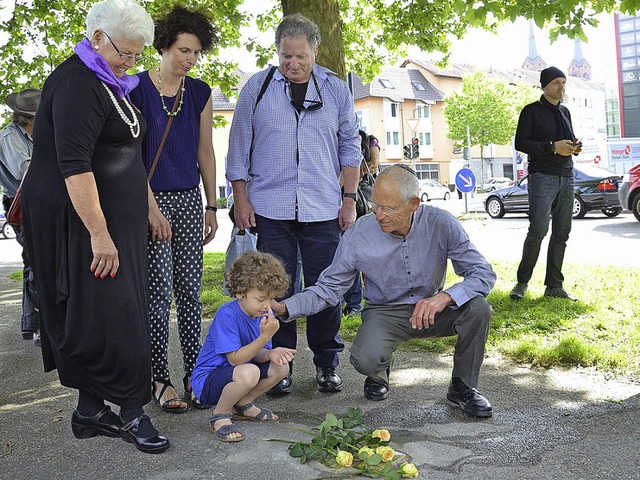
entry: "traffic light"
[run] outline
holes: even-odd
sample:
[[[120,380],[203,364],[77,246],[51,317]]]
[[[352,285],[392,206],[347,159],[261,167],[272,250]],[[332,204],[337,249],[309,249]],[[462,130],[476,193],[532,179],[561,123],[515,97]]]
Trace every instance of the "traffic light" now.
[[[405,144],[403,148],[404,150],[404,158],[407,159],[411,159],[412,157],[412,145],[408,144],[406,146]]]
[[[419,142],[418,138],[414,138],[412,139],[411,152],[411,157],[412,159],[419,158]]]
[[[468,161],[471,158],[470,153],[470,147],[466,146],[464,147],[463,148],[463,159]]]

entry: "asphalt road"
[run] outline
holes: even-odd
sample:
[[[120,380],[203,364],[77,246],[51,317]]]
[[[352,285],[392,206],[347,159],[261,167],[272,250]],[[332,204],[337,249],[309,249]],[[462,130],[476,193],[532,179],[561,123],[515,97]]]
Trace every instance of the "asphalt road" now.
[[[77,441],[71,433],[69,422],[76,400],[75,392],[60,386],[55,372],[43,373],[39,350],[30,342],[19,339],[20,284],[7,279],[5,275],[19,267],[20,257],[14,240],[0,240],[0,415],[0,478],[9,480],[106,479],[172,479],[305,480],[327,476],[328,472],[316,463],[302,465],[288,455],[285,444],[264,439],[309,440],[300,430],[315,427],[326,412],[341,413],[354,406],[363,408],[367,425],[390,429],[394,446],[418,466],[421,478],[444,480],[462,479],[495,480],[612,480],[640,478],[640,384],[632,379],[580,368],[546,370],[511,363],[499,358],[486,358],[479,390],[489,398],[495,408],[492,419],[474,419],[447,404],[445,395],[451,372],[451,355],[398,352],[390,379],[391,395],[385,402],[369,402],[362,395],[363,378],[348,363],[348,348],[340,356],[340,372],[346,387],[339,394],[320,394],[315,388],[312,356],[301,334],[292,394],[283,398],[261,398],[258,404],[274,410],[282,419],[276,424],[263,425],[246,422],[239,425],[247,440],[232,445],[219,443],[207,429],[207,412],[191,410],[183,415],[167,415],[152,403],[145,409],[173,445],[166,453],[157,456],[142,454],[121,440],[102,437]],[[637,248],[640,224],[629,214],[607,220],[594,214],[575,223],[566,261],[616,263],[638,266]],[[500,220],[482,219],[463,222],[473,240],[490,261],[498,258],[517,259],[526,230],[526,217],[509,217]],[[174,379],[181,378],[177,329],[174,317],[170,323],[170,363]],[[225,251],[232,224],[221,214],[219,236],[206,250]],[[453,200],[446,204],[447,209],[459,209],[462,202]],[[208,330],[209,320],[204,320],[203,331]]]
[[[582,264],[623,265],[640,266],[640,258],[637,245],[640,238],[640,224],[628,210],[615,218],[608,218],[599,212],[589,212],[585,218],[574,221],[566,253],[565,261],[569,263]],[[519,260],[528,225],[528,217],[524,214],[507,214],[503,219],[491,219],[484,211],[482,203],[483,193],[467,199],[467,211],[474,214],[472,219],[465,220],[463,224],[474,244],[489,260]],[[233,229],[227,210],[219,210],[218,215],[219,229],[213,241],[205,247],[205,251],[225,252]],[[15,240],[0,238],[0,265],[12,265],[19,266],[21,262],[20,248]],[[432,200],[429,204],[449,211],[457,216],[465,213],[465,201],[456,198],[447,201],[441,200]],[[544,240],[540,258],[545,259],[547,241]]]

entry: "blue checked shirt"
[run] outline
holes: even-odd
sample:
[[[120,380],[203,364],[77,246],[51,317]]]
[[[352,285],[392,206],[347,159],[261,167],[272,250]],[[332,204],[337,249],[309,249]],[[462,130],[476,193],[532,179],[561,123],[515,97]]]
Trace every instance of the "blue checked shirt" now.
[[[357,118],[354,111],[353,100],[346,84],[326,68],[315,65],[313,69],[321,94],[323,107],[315,111],[297,111],[291,104],[284,76],[277,69],[258,106],[256,100],[268,72],[268,68],[252,76],[241,91],[235,110],[231,127],[225,177],[230,181],[246,180],[248,198],[256,214],[275,220],[297,220],[301,222],[327,221],[336,218],[342,201],[339,180],[341,167],[359,167],[361,157]],[[315,86],[310,78],[305,99],[319,100]]]
[[[415,304],[421,299],[431,297],[443,291],[449,258],[456,274],[464,278],[445,290],[455,302],[449,308],[458,308],[476,296],[488,296],[496,281],[496,275],[490,265],[470,241],[462,226],[449,212],[432,206],[420,205],[414,216],[409,233],[404,237],[382,232],[374,214],[369,214],[359,219],[342,236],[331,265],[322,272],[315,285],[305,288],[302,292],[284,300],[289,316],[285,321],[312,314],[341,302],[343,295],[350,287],[359,271],[363,274],[366,284],[363,294],[366,305],[394,305]]]

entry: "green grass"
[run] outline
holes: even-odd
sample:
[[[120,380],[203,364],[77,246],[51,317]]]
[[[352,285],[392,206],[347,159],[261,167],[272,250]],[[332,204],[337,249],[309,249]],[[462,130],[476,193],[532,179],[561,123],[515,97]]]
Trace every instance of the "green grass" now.
[[[22,281],[23,279],[23,271],[21,270],[10,273],[8,276],[9,279],[17,281]]]
[[[538,264],[528,291],[522,302],[509,299],[509,292],[515,282],[516,262],[492,262],[499,279],[488,298],[494,310],[491,330],[487,346],[487,355],[500,355],[518,362],[546,367],[563,365],[572,366],[592,366],[605,371],[640,375],[640,274],[635,268],[625,267],[564,265],[565,288],[581,300],[577,302],[543,297],[544,264]],[[206,253],[202,296],[206,320],[211,319],[219,305],[228,300],[221,292],[224,267],[224,253]],[[403,350],[442,353],[452,353],[456,337],[436,340],[414,340],[403,346]],[[343,318],[341,334],[345,340],[352,341],[361,321],[359,316]],[[459,280],[450,267],[447,286]]]
[[[509,298],[509,292],[515,282],[516,262],[492,262],[499,279],[488,298],[494,310],[487,350],[488,355],[500,355],[518,362],[545,367],[562,365],[592,367],[605,371],[640,375],[640,272],[630,267],[564,265],[565,289],[581,300],[577,302],[543,297],[544,264],[537,266],[524,300],[514,301]],[[202,296],[205,325],[211,320],[219,306],[230,299],[222,293],[224,253],[205,253]],[[403,346],[403,350],[442,353],[453,353],[455,337],[435,340],[414,340]],[[345,340],[352,341],[362,320],[358,316],[343,319],[341,334]],[[447,286],[459,280],[450,267]],[[15,280],[20,280],[22,272],[15,272],[9,276]],[[298,322],[303,329],[305,322]]]

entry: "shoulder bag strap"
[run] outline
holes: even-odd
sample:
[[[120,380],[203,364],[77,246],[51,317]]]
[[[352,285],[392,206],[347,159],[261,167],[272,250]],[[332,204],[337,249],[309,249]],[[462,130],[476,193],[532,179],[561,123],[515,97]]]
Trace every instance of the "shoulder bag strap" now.
[[[254,112],[265,93],[273,76],[276,69],[276,67],[275,66],[271,66],[269,71],[265,78],[260,91],[257,97],[256,102],[254,106]]]
[[[150,182],[155,170],[164,145],[174,118],[175,118],[175,115],[170,115],[162,138],[157,150],[155,157],[148,174],[148,182]],[[181,95],[176,95],[172,109],[170,113],[175,113],[176,110],[179,103],[179,97],[183,96],[185,92],[181,92]]]

